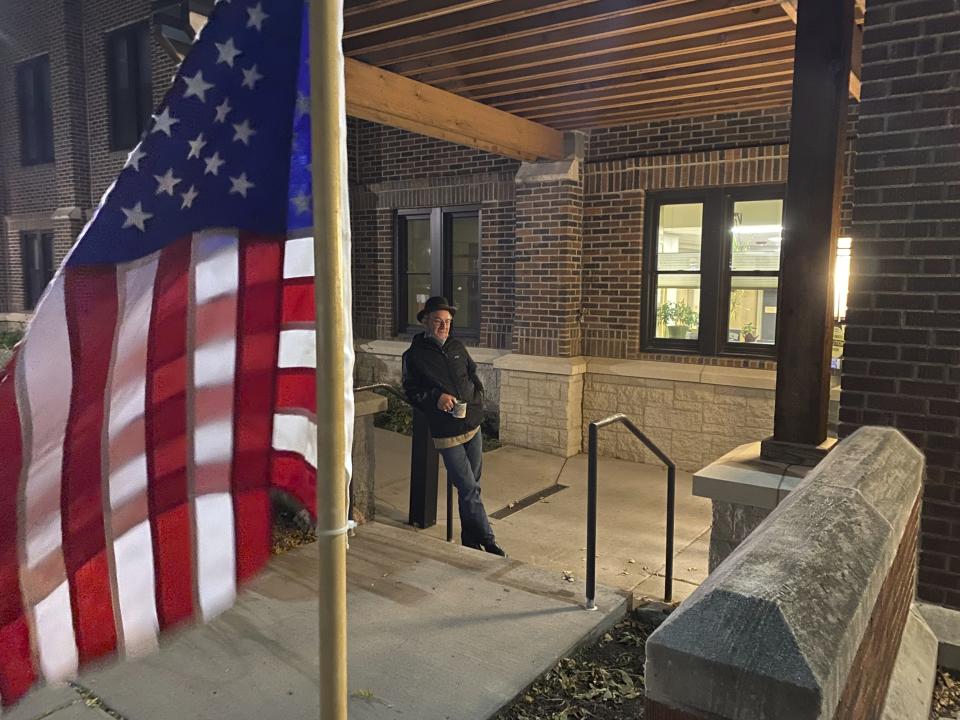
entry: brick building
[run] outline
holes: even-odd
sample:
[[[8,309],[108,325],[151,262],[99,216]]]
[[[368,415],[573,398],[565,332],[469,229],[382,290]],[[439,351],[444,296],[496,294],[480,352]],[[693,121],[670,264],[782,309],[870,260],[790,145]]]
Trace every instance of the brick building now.
[[[731,99],[727,108],[706,112],[690,101],[690,115],[577,125],[580,114],[554,124],[567,132],[565,158],[551,162],[524,161],[352,117],[347,121],[358,381],[396,379],[418,304],[430,294],[446,293],[462,308],[456,319],[489,386],[491,407],[500,411],[502,441],[566,456],[584,451],[587,423],[612,412],[625,412],[685,470],[694,471],[735,447],[770,435],[773,428],[779,275],[780,217],[790,149],[790,93],[773,84],[763,102]],[[853,264],[840,433],[871,423],[893,424],[927,452],[930,469],[925,501],[920,592],[929,599],[960,607],[960,387],[956,298],[958,138],[958,0],[869,1],[864,28],[863,103],[850,103],[840,234],[853,238]],[[34,27],[0,49],[0,214],[4,218],[0,258],[0,313],[27,313],[39,282],[23,264],[24,251],[44,274],[59,262],[134,143],[116,129],[118,104],[138,102],[111,89],[111,59],[122,41],[150,66],[137,76],[157,103],[176,64],[162,37],[166,20],[148,0],[40,0],[0,7],[0,27]],[[48,66],[51,129],[23,138],[21,85]],[[627,459],[652,460],[627,434],[613,429],[602,438],[602,453]]]

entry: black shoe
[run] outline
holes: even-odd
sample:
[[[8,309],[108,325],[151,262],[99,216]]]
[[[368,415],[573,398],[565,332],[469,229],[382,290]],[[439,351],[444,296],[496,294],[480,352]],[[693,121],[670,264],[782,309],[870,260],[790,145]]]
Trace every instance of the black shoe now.
[[[502,557],[507,557],[506,552],[494,541],[492,541],[483,545],[483,549],[488,553],[496,555]]]
[[[480,543],[470,543],[462,541],[462,545],[467,548],[477,550],[481,550],[483,549]]]

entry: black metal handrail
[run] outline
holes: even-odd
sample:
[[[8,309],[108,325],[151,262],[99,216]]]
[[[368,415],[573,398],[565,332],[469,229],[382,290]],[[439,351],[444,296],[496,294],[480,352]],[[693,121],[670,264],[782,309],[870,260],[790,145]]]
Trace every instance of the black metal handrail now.
[[[590,423],[588,431],[588,470],[586,604],[587,609],[595,609],[597,509],[597,470],[598,432],[600,428],[617,423],[622,424],[667,466],[667,507],[666,540],[665,583],[664,601],[670,603],[672,598],[676,468],[672,460],[655,445],[626,415],[618,413],[601,420]]]
[[[404,393],[388,383],[376,383],[363,386],[355,387],[354,392],[382,390],[388,392],[409,406],[415,413],[417,410],[410,402]],[[452,542],[453,531],[452,504],[452,489],[449,474],[447,478],[446,499],[447,512],[446,515],[446,538],[448,542]],[[413,443],[417,442],[415,437]]]

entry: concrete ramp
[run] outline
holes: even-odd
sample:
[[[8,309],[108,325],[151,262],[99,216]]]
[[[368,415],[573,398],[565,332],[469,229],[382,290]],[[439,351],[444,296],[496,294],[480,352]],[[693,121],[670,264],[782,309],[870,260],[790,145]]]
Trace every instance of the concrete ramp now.
[[[425,535],[374,523],[360,528],[348,555],[351,720],[406,717],[421,720],[484,720],[501,708],[565,653],[614,624],[628,609],[624,595],[598,587],[598,612],[582,610],[582,582],[568,583],[558,572],[541,570],[446,543]],[[209,625],[190,629],[167,641],[161,652],[140,660],[116,664],[81,678],[80,684],[93,694],[78,702],[71,689],[42,689],[9,716],[18,720],[44,718],[63,720],[78,717],[106,720],[105,710],[128,720],[220,720],[258,720],[276,718],[312,720],[317,717],[317,653],[316,546],[307,546],[275,559],[265,573],[244,592],[237,606]]]

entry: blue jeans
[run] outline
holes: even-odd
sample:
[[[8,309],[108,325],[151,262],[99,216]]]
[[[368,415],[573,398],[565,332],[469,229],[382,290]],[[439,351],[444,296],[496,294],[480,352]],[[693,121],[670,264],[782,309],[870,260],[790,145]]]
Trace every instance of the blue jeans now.
[[[482,434],[479,430],[476,435],[467,443],[453,447],[439,450],[444,462],[448,478],[457,489],[460,520],[461,520],[461,541],[463,545],[473,547],[494,542],[494,537],[480,496],[481,492],[480,483],[482,467]]]

